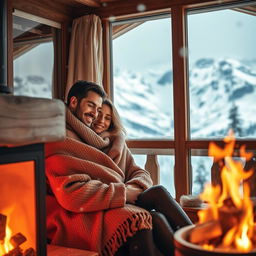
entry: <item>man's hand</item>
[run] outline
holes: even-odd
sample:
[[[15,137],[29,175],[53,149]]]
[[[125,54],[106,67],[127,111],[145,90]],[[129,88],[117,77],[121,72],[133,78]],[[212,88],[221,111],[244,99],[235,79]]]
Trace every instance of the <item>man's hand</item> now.
[[[128,184],[130,185],[126,185],[126,202],[129,203],[134,204],[137,199],[138,195],[143,191],[138,185],[134,184]]]

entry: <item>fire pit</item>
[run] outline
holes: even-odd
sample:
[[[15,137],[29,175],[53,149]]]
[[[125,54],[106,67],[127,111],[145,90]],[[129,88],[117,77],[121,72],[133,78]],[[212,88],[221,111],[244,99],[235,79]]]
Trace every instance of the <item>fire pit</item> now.
[[[190,232],[191,234],[192,229],[196,228],[196,225],[191,225],[184,227],[177,231],[174,236],[175,250],[175,256],[232,256],[230,255],[239,256],[251,256],[256,255],[256,249],[251,250],[253,251],[247,252],[238,252],[238,251],[234,249],[230,249],[229,251],[222,249],[216,248],[212,250],[208,250],[203,248],[202,246],[189,242]]]
[[[226,256],[235,255],[237,256],[256,255],[256,227],[254,209],[255,207],[250,197],[250,191],[249,180],[253,173],[253,169],[244,171],[241,159],[248,161],[252,158],[252,153],[246,152],[243,146],[239,149],[239,155],[234,154],[235,140],[232,134],[224,140],[226,144],[224,148],[219,147],[212,142],[209,146],[209,155],[213,156],[215,162],[221,162],[220,174],[221,180],[219,184],[207,184],[200,196],[201,200],[205,201],[208,206],[198,212],[198,216],[199,220],[197,224],[185,227],[175,233],[175,256],[206,256],[217,255]]]

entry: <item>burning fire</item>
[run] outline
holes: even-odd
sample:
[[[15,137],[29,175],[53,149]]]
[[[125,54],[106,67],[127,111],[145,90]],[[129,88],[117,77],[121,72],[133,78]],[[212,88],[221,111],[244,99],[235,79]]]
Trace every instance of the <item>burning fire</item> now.
[[[9,226],[7,224],[6,228],[6,232],[5,230],[6,234],[4,240],[1,240],[0,243],[0,255],[4,255],[9,252],[15,247],[9,242],[12,236],[12,232]]]
[[[27,239],[23,234],[19,232],[15,234],[14,235],[9,223],[10,225],[9,220],[6,215],[0,213],[0,256],[34,256],[36,255],[36,251],[31,247],[24,250],[21,246],[23,243],[27,241]]]
[[[216,162],[225,159],[225,165],[223,164],[221,171],[221,185],[206,185],[204,192],[200,196],[201,199],[208,202],[209,207],[198,212],[199,221],[195,228],[191,231],[190,237],[190,241],[199,245],[208,250],[212,250],[215,248],[220,248],[228,251],[234,249],[238,251],[247,252],[255,248],[256,238],[256,224],[254,223],[253,204],[250,198],[250,189],[247,180],[253,174],[253,170],[245,171],[243,169],[243,164],[239,161],[234,159],[233,155],[235,144],[235,139],[232,133],[231,135],[224,139],[225,145],[224,150],[212,142],[209,147],[209,155],[214,156],[214,161]],[[239,151],[239,156],[247,161],[252,157],[252,154],[245,151],[245,147],[243,145]]]

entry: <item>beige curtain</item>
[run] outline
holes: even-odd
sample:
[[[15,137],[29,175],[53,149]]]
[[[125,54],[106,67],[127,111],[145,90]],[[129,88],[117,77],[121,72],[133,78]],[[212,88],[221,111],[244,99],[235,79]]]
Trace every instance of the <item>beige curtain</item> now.
[[[101,21],[99,17],[95,15],[87,15],[74,20],[72,26],[71,38],[69,56],[69,61],[67,83],[66,92],[65,94],[66,98],[69,90],[72,85],[78,80],[85,80],[97,83],[97,84],[102,85],[103,73],[103,60],[102,37],[102,26]]]

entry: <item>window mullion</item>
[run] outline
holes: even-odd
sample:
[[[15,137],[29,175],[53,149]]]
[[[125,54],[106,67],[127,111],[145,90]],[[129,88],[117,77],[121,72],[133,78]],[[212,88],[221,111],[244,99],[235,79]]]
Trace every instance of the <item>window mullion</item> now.
[[[176,194],[176,198],[178,201],[182,194],[189,194],[190,190],[189,171],[188,172],[189,160],[189,151],[186,147],[186,143],[188,136],[187,130],[188,124],[187,118],[188,114],[187,110],[186,77],[186,51],[183,49],[187,49],[186,45],[185,30],[185,12],[184,7],[180,6],[176,6],[172,8],[172,25],[173,65],[173,73],[174,107],[174,127],[175,149],[175,168],[174,173]]]

